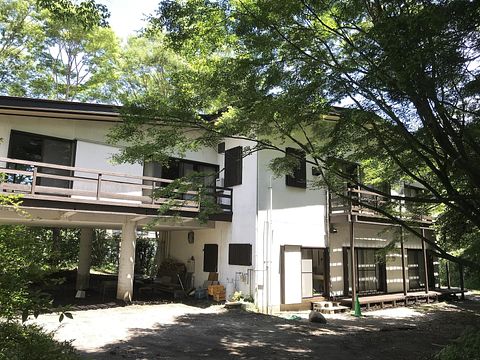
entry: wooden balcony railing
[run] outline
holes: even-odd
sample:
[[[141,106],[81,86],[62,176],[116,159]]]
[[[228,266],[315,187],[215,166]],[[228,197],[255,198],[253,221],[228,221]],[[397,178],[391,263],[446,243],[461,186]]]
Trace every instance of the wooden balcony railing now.
[[[375,211],[372,207],[376,209],[390,205],[391,209],[396,210],[400,214],[402,219],[425,223],[430,223],[434,220],[431,216],[423,214],[418,214],[414,212],[410,211],[409,207],[401,200],[393,200],[373,192],[354,188],[350,188],[345,190],[345,196],[343,197],[337,195],[331,194],[330,199],[330,214],[348,214],[373,217],[385,218],[385,216],[378,211]]]
[[[157,209],[165,203],[172,204],[172,199],[155,197],[151,195],[157,190],[173,182],[173,180],[144,176],[139,176],[99,170],[59,165],[0,157],[0,173],[4,173],[3,180],[0,184],[0,189],[7,193],[22,194],[23,198],[81,203],[91,203],[104,205],[125,206]],[[171,210],[185,212],[198,213],[202,205],[195,191],[177,191]],[[232,213],[232,189],[217,187],[205,196],[212,196],[224,213]]]

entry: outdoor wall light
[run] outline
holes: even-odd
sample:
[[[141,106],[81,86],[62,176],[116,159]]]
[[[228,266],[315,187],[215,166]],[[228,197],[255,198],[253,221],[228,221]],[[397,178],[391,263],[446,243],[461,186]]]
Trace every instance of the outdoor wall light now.
[[[194,242],[194,233],[193,231],[189,231],[187,236],[187,240],[189,244],[193,244]]]

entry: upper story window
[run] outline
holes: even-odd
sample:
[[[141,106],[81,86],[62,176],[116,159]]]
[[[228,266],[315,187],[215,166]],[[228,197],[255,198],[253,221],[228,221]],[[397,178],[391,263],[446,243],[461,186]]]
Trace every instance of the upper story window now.
[[[416,198],[417,200],[428,196],[428,191],[424,188],[408,184],[404,184],[403,194],[407,198]],[[426,204],[418,201],[413,201],[410,199],[405,199],[405,209],[409,212],[415,214],[427,214],[427,209]]]
[[[168,166],[163,166],[160,164],[153,162],[144,163],[144,175],[160,178],[173,180],[184,177],[187,177],[197,173],[203,175],[203,184],[208,187],[215,187],[215,180],[218,176],[219,166],[217,165],[182,159],[171,158],[169,161]]]
[[[74,161],[75,143],[74,141],[12,130],[10,137],[8,154],[9,158],[54,164],[56,165],[73,166]],[[41,178],[37,180],[38,185],[67,188],[70,187],[71,181],[48,178]],[[62,176],[70,176],[71,172],[67,170],[43,167],[40,172]],[[24,169],[28,166],[17,164],[8,164],[9,168],[13,168],[21,170],[20,167]],[[12,181],[19,183],[29,180],[23,179],[18,174]]]
[[[243,147],[239,146],[238,147],[232,148],[225,151],[225,165],[224,186],[227,187],[243,184],[242,183],[243,153],[242,148]]]
[[[404,193],[405,197],[410,197],[415,198],[420,197],[424,197],[426,192],[426,189],[407,184],[404,184]]]
[[[297,158],[295,159],[300,159],[298,166],[294,168],[292,175],[286,175],[286,185],[289,186],[301,188],[306,188],[306,156],[305,152],[299,149],[290,148],[286,148],[286,156],[291,156]]]

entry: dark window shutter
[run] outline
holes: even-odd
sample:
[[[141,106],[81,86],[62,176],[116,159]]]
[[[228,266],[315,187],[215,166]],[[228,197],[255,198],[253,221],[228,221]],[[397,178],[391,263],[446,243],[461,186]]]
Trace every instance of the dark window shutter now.
[[[239,265],[252,266],[252,244],[229,244],[229,265]]]
[[[292,156],[296,158],[300,158],[300,162],[293,172],[293,175],[286,175],[286,185],[289,186],[301,188],[306,188],[306,156],[305,152],[299,149],[290,148],[286,148],[286,156]]]
[[[225,171],[224,186],[226,187],[238,185],[242,184],[242,147],[240,146],[225,151]]]
[[[203,249],[204,253],[204,258],[203,271],[206,272],[217,272],[218,266],[218,245],[216,244],[205,244]]]

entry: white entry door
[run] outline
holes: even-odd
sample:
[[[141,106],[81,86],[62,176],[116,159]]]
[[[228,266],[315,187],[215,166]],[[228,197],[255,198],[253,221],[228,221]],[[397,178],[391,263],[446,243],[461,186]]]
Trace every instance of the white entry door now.
[[[285,245],[283,253],[283,278],[284,282],[283,286],[284,290],[284,304],[298,304],[302,302],[302,270],[301,247],[297,246]]]

